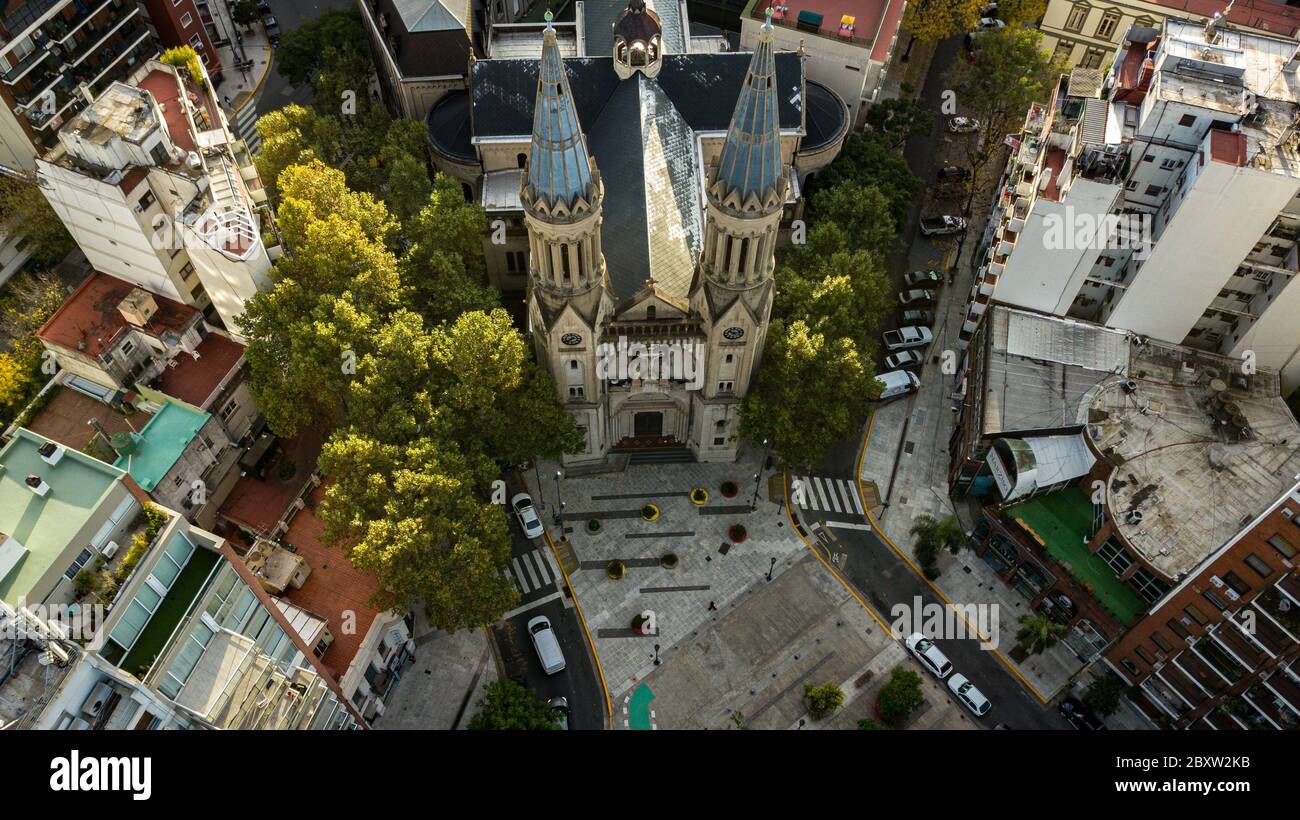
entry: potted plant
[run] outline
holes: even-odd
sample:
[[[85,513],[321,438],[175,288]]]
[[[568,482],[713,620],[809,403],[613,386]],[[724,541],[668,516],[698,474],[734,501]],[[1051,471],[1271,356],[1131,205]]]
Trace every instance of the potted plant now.
[[[709,499],[709,493],[705,488],[697,487],[690,492],[690,499],[692,503],[698,506],[704,505]]]
[[[601,528],[601,522],[597,519],[593,518],[588,520],[586,526],[589,533],[597,533]]]
[[[631,628],[639,634],[646,634],[645,629],[650,619],[644,614],[638,614],[631,620]]]
[[[620,580],[624,577],[626,570],[625,564],[619,560],[611,560],[606,567],[607,576],[612,580]]]
[[[739,487],[735,481],[727,480],[720,485],[720,491],[723,496],[727,498],[733,498],[739,493]]]
[[[661,513],[659,507],[653,504],[646,504],[641,509],[641,515],[644,521],[656,521]]]
[[[668,552],[661,556],[660,561],[661,568],[669,569],[673,569],[679,562],[678,556],[672,552]]]
[[[747,538],[747,531],[743,524],[733,524],[728,530],[728,537],[735,543],[743,543]]]

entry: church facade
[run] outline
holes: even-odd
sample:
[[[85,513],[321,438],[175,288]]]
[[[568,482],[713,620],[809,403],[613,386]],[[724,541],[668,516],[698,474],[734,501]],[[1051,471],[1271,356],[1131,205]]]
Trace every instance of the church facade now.
[[[727,462],[738,456],[738,409],[759,366],[775,291],[774,254],[790,222],[800,214],[800,180],[834,158],[847,130],[847,108],[824,87],[814,90],[821,113],[842,108],[843,128],[822,124],[810,151],[806,147],[809,93],[799,53],[776,53],[769,29],[751,54],[673,54],[666,49],[663,22],[642,0],[633,0],[613,23],[609,58],[565,57],[553,26],[541,31],[540,60],[484,60],[474,64],[468,96],[471,148],[483,172],[473,183],[497,234],[488,240],[492,280],[521,311],[537,357],[553,374],[561,400],[584,433],[585,449],[564,459],[571,465],[601,465],[615,452],[665,451],[657,456]],[[452,137],[435,132],[436,107],[429,117],[435,159]],[[532,118],[525,137],[519,140],[520,116]],[[519,99],[525,83],[532,86],[529,98]],[[522,289],[508,277],[524,277]]]

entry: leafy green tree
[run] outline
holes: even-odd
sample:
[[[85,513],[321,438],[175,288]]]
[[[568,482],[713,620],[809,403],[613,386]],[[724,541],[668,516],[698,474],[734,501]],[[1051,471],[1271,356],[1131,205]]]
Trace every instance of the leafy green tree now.
[[[955,64],[951,81],[956,89],[959,107],[965,115],[975,118],[980,124],[979,131],[961,140],[973,181],[966,207],[968,211],[991,160],[1002,151],[1004,136],[1018,131],[1032,102],[1045,99],[1062,69],[1041,48],[1042,34],[1037,29],[1009,28],[982,33],[979,42],[979,58],[973,62],[961,61]]]
[[[998,17],[1007,23],[1007,27],[1021,27],[1027,24],[1034,24],[1042,18],[1046,10],[1048,0],[999,0]]]
[[[925,42],[934,42],[973,30],[978,21],[986,0],[912,0],[907,5],[901,25],[918,40]]]
[[[935,562],[940,551],[947,550],[954,554],[958,553],[965,542],[964,533],[957,518],[951,515],[941,519],[923,513],[914,520],[910,533],[915,540],[915,552],[925,574],[932,579],[938,575]]]
[[[1082,699],[1085,704],[1093,711],[1102,716],[1109,716],[1118,711],[1125,686],[1121,678],[1109,671],[1091,680]]]
[[[37,266],[45,267],[58,264],[76,245],[60,218],[56,215],[45,196],[32,178],[25,182],[6,176],[0,176],[0,224],[6,232],[26,240],[31,251],[33,261]]]
[[[408,247],[401,261],[404,280],[413,288],[412,299],[431,324],[453,321],[463,312],[477,310],[488,311],[500,305],[499,293],[487,285],[483,246],[489,228],[482,206],[465,200],[456,181],[442,174],[437,174],[424,205],[415,217],[405,221],[402,234]]]
[[[295,28],[285,32],[276,51],[276,64],[281,75],[293,86],[315,83],[320,72],[329,67],[331,60],[350,55],[366,55],[368,50],[359,9],[350,8],[327,11]],[[361,94],[368,87],[368,83],[352,86]],[[339,53],[332,58],[328,53],[331,48]]]
[[[775,454],[787,465],[810,465],[815,463],[834,445],[853,434],[864,421],[870,399],[880,392],[871,361],[863,358],[851,340],[845,338],[831,339],[811,330],[805,321],[773,321],[769,327],[763,363],[740,410],[741,433],[752,440],[769,439]]]
[[[934,115],[924,102],[916,97],[916,89],[908,83],[902,83],[899,97],[882,100],[873,105],[868,111],[865,122],[868,133],[883,145],[895,151],[901,151],[912,136],[929,134],[933,127]]]
[[[893,725],[899,725],[924,704],[924,697],[921,688],[921,677],[916,671],[899,665],[893,670],[891,679],[879,690],[877,704],[881,715],[886,722]]]
[[[291,165],[305,165],[317,159],[333,168],[342,164],[342,126],[335,120],[318,116],[313,110],[292,104],[258,117],[256,128],[262,140],[261,149],[255,160],[260,177],[272,200],[279,201],[279,175]]]
[[[260,19],[260,14],[255,0],[236,0],[231,10],[232,19],[235,24],[247,30],[252,28]]]
[[[824,719],[842,706],[845,698],[843,690],[836,684],[831,681],[818,686],[804,684],[804,699],[806,707],[812,720],[817,721]]]
[[[873,719],[868,718],[864,718],[858,721],[857,726],[857,730],[886,730],[888,727],[882,725]]]
[[[509,679],[502,678],[485,685],[485,697],[477,703],[478,710],[467,725],[470,730],[553,730],[560,728],[548,704],[536,696],[534,692]]]
[[[913,174],[901,152],[891,148],[889,142],[877,138],[871,133],[849,135],[837,159],[821,171],[809,182],[807,194],[815,198],[816,192],[833,187],[848,179],[864,187],[875,186],[889,201],[889,213],[895,226],[905,224],[910,209],[922,186],[921,180]]]
[[[1031,655],[1039,654],[1057,644],[1067,631],[1067,627],[1054,621],[1045,614],[1038,613],[1022,616],[1020,620],[1021,626],[1016,635],[1016,640],[1019,647]]]

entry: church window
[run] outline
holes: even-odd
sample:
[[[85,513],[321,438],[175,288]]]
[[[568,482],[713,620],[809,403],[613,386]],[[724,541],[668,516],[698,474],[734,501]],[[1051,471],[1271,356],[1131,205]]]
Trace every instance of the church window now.
[[[739,263],[742,268],[747,264],[750,239],[748,238],[741,239]]]
[[[725,430],[727,424],[725,419],[719,419],[715,424],[717,430]]]
[[[527,156],[523,153],[519,153],[517,156],[517,163],[519,168],[522,169],[526,167]]]
[[[729,364],[733,362],[735,357],[731,354],[727,354],[725,357],[725,363]]]
[[[731,392],[734,388],[734,382],[728,381],[723,381],[725,382],[720,382],[718,388],[719,392]]]
[[[574,359],[569,361],[569,366],[571,370],[577,370],[579,365],[578,364],[578,360]]]
[[[584,388],[580,386],[569,386],[569,394],[570,398],[580,398],[584,396]]]
[[[646,319],[654,319],[655,317],[656,310],[655,306],[648,306],[646,309]]]
[[[713,440],[713,446],[724,446],[726,442],[725,437],[715,437]]]
[[[563,277],[566,283],[570,281],[571,274],[569,250],[568,244],[560,244],[560,252],[562,264]]]

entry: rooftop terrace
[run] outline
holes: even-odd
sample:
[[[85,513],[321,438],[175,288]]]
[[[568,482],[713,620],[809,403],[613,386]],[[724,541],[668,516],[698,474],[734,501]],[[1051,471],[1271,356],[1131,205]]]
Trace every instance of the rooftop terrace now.
[[[196,411],[175,402],[166,402],[135,437],[134,451],[122,453],[115,463],[116,467],[127,471],[144,490],[151,492],[179,459],[189,444],[196,436],[210,417],[208,413]]]
[[[37,337],[54,345],[92,357],[98,357],[107,350],[131,327],[117,307],[137,287],[133,284],[103,273],[95,272],[87,278],[38,331]],[[139,330],[160,339],[169,333],[180,335],[193,325],[200,315],[195,309],[158,295],[151,295],[159,310]]]
[[[25,551],[0,580],[0,599],[12,606],[27,595],[43,575],[73,548],[79,550],[82,546],[71,541],[106,500],[111,490],[124,479],[122,471],[76,451],[64,448],[62,459],[54,466],[46,463],[37,449],[49,440],[21,428],[0,452],[0,532],[9,538],[11,551],[18,543]],[[50,488],[42,498],[24,483],[28,475],[38,475]]]

